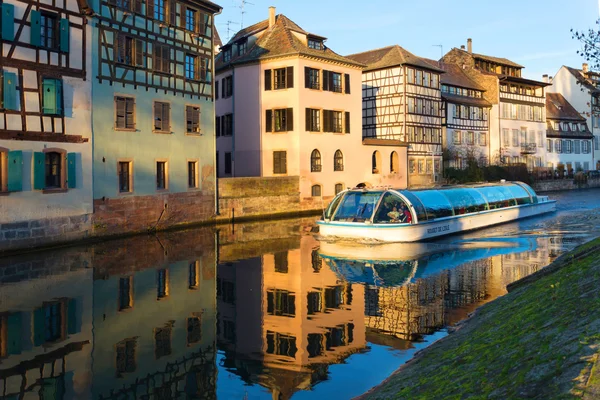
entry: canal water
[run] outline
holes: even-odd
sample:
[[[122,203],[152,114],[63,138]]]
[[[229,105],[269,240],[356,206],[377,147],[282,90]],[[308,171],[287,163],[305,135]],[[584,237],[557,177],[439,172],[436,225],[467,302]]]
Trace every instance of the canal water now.
[[[377,385],[420,350],[447,334],[446,328],[461,320],[478,307],[506,293],[506,285],[544,267],[565,251],[600,235],[600,190],[551,194],[558,200],[557,213],[421,244],[372,245],[320,242],[313,232],[314,218],[245,224],[167,233],[0,259],[0,399],[316,399],[350,399]]]

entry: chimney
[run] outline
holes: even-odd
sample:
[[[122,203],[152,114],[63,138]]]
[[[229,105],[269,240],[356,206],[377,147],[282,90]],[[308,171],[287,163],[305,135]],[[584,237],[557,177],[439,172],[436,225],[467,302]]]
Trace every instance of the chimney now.
[[[553,82],[553,78],[554,77],[550,76],[549,77],[548,83],[552,83]]]
[[[549,83],[549,79],[548,74],[544,74],[542,77],[542,81],[545,83]]]
[[[469,38],[467,40],[467,49],[469,53],[472,53],[472,40],[473,39]]]
[[[582,65],[582,69],[584,73],[587,73],[589,71],[589,67],[587,63],[583,63]]]
[[[276,20],[276,9],[274,6],[270,6],[269,9],[269,28],[270,28],[275,24]]]
[[[465,45],[461,45],[460,49],[463,50],[465,50]]]

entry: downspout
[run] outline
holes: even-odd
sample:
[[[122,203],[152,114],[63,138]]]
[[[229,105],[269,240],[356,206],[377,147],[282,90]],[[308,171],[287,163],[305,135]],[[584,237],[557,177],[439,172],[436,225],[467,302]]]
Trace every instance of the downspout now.
[[[236,177],[235,170],[235,164],[236,154],[235,150],[236,134],[235,135],[236,130],[235,117],[236,119],[235,98],[235,88],[236,84],[235,73],[235,67],[232,67],[232,112],[233,113],[232,118],[232,151],[231,149],[232,157],[232,177]]]
[[[214,145],[212,154],[213,158],[213,167],[215,186],[215,192],[214,196],[215,206],[215,215],[218,216],[220,215],[219,204],[219,182],[217,172],[217,164],[218,162],[216,154],[217,145],[216,140],[217,140],[216,133],[216,111],[215,88],[216,77],[215,58],[214,31],[211,35],[211,46],[212,62],[213,78],[213,82],[211,86],[213,106],[214,111],[212,120],[213,128],[213,141]],[[221,14],[220,10],[219,12],[214,14],[212,18],[213,28],[215,25],[215,16]]]

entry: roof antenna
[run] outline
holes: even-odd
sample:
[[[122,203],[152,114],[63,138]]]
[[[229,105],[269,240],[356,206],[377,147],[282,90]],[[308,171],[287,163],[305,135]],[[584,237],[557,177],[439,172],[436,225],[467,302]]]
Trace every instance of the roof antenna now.
[[[240,4],[239,7],[241,11],[241,24],[240,28],[242,29],[244,26],[244,14],[246,13],[245,8],[246,4],[250,5],[254,5],[254,3],[251,3],[246,0],[240,0]]]
[[[440,45],[431,45],[434,47],[439,47],[440,49],[441,54],[440,61],[443,57],[443,45],[439,44]]]
[[[227,41],[228,43],[231,38],[231,33],[234,32],[232,28],[231,29],[231,25],[235,24],[239,24],[238,23],[230,20],[228,20],[226,24],[227,26]]]

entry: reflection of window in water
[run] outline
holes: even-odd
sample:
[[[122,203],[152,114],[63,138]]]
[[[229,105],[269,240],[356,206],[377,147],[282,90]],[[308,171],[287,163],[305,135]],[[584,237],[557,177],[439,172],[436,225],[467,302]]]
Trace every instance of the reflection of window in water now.
[[[187,342],[188,346],[199,342],[201,338],[201,320],[200,316],[195,316],[187,318]]]
[[[168,271],[165,269],[161,269],[157,271],[157,298],[159,299],[164,298],[168,296]]]
[[[155,342],[155,359],[157,360],[164,356],[170,355],[172,353],[171,342],[172,328],[172,324],[168,322],[164,327],[160,328],[155,328],[154,336]]]
[[[284,252],[275,253],[274,256],[275,272],[280,273],[288,273],[288,252],[286,251]]]
[[[126,339],[116,344],[116,363],[117,375],[119,376],[126,373],[130,373],[135,372],[137,367],[136,360],[136,354],[137,338],[129,338],[131,339]]]
[[[65,377],[64,373],[56,377],[48,378],[42,378],[39,396],[40,399],[64,399],[65,393],[66,393],[65,386]]]
[[[352,299],[352,289],[350,284],[343,286],[338,286],[325,288],[324,292],[325,302],[325,307],[330,309],[334,309],[338,308],[342,305],[351,305]]]
[[[296,307],[295,306],[295,293],[282,290],[273,289],[275,290],[267,290],[267,313],[271,315],[293,317],[295,316]]]
[[[199,263],[200,262],[196,261],[195,262],[191,262],[189,265],[188,282],[189,289],[197,289],[199,284],[199,277],[198,279],[199,271]]]
[[[346,324],[340,325],[333,328],[329,328],[327,333],[325,334],[326,338],[326,349],[330,350],[336,347],[345,346],[353,342],[353,334],[354,324],[350,323]]]
[[[223,335],[225,339],[231,342],[235,342],[236,338],[236,326],[234,321],[228,320],[224,320],[223,323]]]
[[[129,276],[127,277],[119,279],[119,311],[131,308],[133,304],[133,283],[132,285],[133,276]]]
[[[278,332],[267,331],[267,353],[270,354],[285,356],[295,358],[297,350],[296,341],[296,337],[289,335],[277,333]]]
[[[323,312],[323,296],[322,292],[318,291],[319,292],[309,292],[307,295],[307,299],[308,315],[313,315],[319,312]]]
[[[382,316],[379,308],[379,288],[375,287],[366,287],[365,292],[365,316]]]
[[[322,267],[322,259],[319,254],[318,249],[313,249],[311,255],[311,261],[312,265],[313,271],[315,273],[321,272],[320,271]]]
[[[309,358],[313,358],[322,355],[324,352],[324,334],[312,333],[314,334],[308,334],[308,342],[307,349]]]
[[[51,342],[56,341],[62,338],[62,315],[61,311],[62,305],[60,302],[56,302],[47,305],[44,307],[45,317],[45,342]]]
[[[235,284],[232,282],[224,280],[217,278],[217,298],[228,304],[235,305]]]

